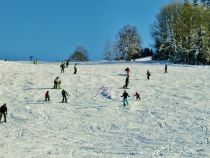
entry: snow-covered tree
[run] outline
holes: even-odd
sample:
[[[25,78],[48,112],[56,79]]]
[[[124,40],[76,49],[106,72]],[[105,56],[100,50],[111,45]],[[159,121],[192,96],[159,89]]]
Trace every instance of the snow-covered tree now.
[[[115,47],[116,48],[116,52],[121,59],[130,60],[137,54],[139,54],[141,49],[141,39],[135,26],[127,25],[126,25],[118,32],[117,37],[117,39]]]

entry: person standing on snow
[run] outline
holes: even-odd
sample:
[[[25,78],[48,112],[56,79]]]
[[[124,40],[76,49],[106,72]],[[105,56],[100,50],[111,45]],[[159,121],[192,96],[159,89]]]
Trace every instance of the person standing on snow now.
[[[165,64],[165,72],[163,73],[167,73],[167,66],[169,65]]]
[[[136,100],[141,100],[140,95],[137,91],[134,96],[136,96]]]
[[[151,73],[149,71],[148,69],[146,75],[147,75],[147,79],[150,80]]]
[[[50,101],[49,91],[48,90],[45,94],[45,101]]]
[[[129,75],[126,77],[125,84],[123,87],[125,89],[126,88],[127,89],[129,82]]]
[[[62,103],[65,103],[63,102],[67,103],[67,98],[68,94],[63,88],[62,93],[63,100],[62,98]]]
[[[74,68],[74,74],[77,74],[77,63],[75,63]]]
[[[3,104],[0,108],[0,121],[1,123],[2,115],[4,115],[4,122],[6,123],[7,107],[6,104]]]
[[[125,89],[124,92],[122,96],[120,97],[123,97],[123,104],[124,106],[128,105],[128,102],[127,97],[130,97],[128,93],[127,93]]]
[[[61,73],[64,73],[65,64],[62,62],[61,66],[60,64],[61,69]]]
[[[68,67],[69,63],[68,59],[66,62],[66,67]]]

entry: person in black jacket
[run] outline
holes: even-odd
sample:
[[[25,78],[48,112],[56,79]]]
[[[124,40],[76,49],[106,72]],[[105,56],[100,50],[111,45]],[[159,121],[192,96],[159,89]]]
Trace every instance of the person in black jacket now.
[[[77,74],[77,63],[75,63],[74,68],[74,74]]]
[[[146,75],[147,75],[147,79],[150,80],[151,73],[149,71],[148,69]]]
[[[69,63],[68,59],[66,62],[66,67],[68,67]]]
[[[123,97],[123,104],[124,106],[128,105],[128,102],[127,97],[130,97],[128,93],[126,91],[126,89],[121,97]]]
[[[141,100],[140,95],[137,91],[134,96],[136,96],[136,100]]]
[[[4,122],[6,122],[7,108],[6,104],[3,104],[0,108],[0,121],[1,123],[2,113],[4,116]]]
[[[67,98],[68,94],[63,88],[62,93],[63,100],[62,98],[62,103],[65,103],[63,102],[67,103]]]
[[[65,64],[62,62],[61,66],[60,64],[61,69],[61,73],[64,73]]]
[[[167,73],[167,64],[165,64],[165,72],[163,73]]]
[[[129,75],[126,77],[125,84],[123,87],[125,89],[126,88],[127,89],[129,82]]]

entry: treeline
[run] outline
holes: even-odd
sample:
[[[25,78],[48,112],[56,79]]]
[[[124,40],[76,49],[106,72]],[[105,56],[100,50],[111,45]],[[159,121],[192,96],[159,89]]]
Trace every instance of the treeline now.
[[[104,56],[106,60],[124,60],[128,61],[137,59],[138,58],[149,56],[151,56],[153,55],[153,51],[151,49],[147,48],[145,48],[143,49],[141,45],[141,38],[138,32],[136,26],[126,25],[124,27],[120,29],[116,36],[116,40],[114,42],[108,41],[110,40],[106,41],[104,49]]]
[[[156,17],[156,21],[152,28],[152,36],[155,42],[154,46],[156,50],[156,52],[153,57],[153,59],[158,60],[169,60],[174,63],[200,64],[210,64],[210,0],[202,0],[200,3],[198,0],[194,0],[192,5],[188,0],[186,0],[182,3],[174,2],[170,4],[163,7],[160,12]]]
[[[151,28],[151,32],[154,43],[154,48],[155,52],[153,53],[152,49],[146,48],[142,48],[141,44],[142,42],[141,38],[135,26],[127,25],[123,26],[116,35],[115,41],[111,41],[109,40],[105,42],[104,51],[104,58],[107,60],[134,60],[138,58],[149,56],[153,56],[153,60],[168,60],[174,63],[199,64],[210,64],[210,0],[193,0],[193,4],[187,0],[185,0],[182,2],[175,1],[167,5],[163,6],[159,13],[156,17],[156,21],[154,23]],[[78,46],[69,58],[71,60],[75,60],[84,61],[88,60],[88,51],[82,46]]]
[[[151,56],[153,55],[153,51],[151,49],[147,48],[145,48],[143,49],[141,45],[141,39],[139,34],[135,26],[127,25],[126,25],[117,33],[116,37],[116,41],[112,42],[111,41],[107,41],[105,42],[104,53],[104,59],[111,61],[114,60],[126,60],[128,61],[132,59],[134,60],[141,57]],[[78,46],[72,54],[70,55],[69,60],[72,61],[87,61],[88,59],[88,51],[82,46]]]

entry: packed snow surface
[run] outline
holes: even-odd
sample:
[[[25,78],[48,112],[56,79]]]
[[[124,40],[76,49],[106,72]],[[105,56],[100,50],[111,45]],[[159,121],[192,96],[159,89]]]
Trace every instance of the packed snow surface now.
[[[164,74],[164,65],[160,64],[153,64],[137,62],[108,64],[78,64],[78,74],[73,75],[73,64],[66,68],[64,74],[60,73],[60,63],[48,63],[35,65],[30,63],[12,62],[6,62],[0,61],[0,105],[7,103],[8,108],[7,123],[0,123],[0,158],[113,158],[150,158],[154,157],[177,158],[181,157],[210,158],[210,67],[200,66],[168,65],[168,74]],[[131,97],[127,99],[129,103],[128,107],[123,107],[121,96],[124,90],[122,88],[125,82],[125,68],[129,66],[131,70],[130,81],[127,91]],[[52,89],[54,79],[58,76],[62,79],[61,88],[64,88],[69,94],[68,103],[62,103],[61,89]],[[51,102],[45,102],[43,96],[48,89],[51,97]],[[140,93],[142,100],[136,101],[134,95],[136,91]],[[146,71],[148,68],[151,73],[151,80],[146,80]]]

